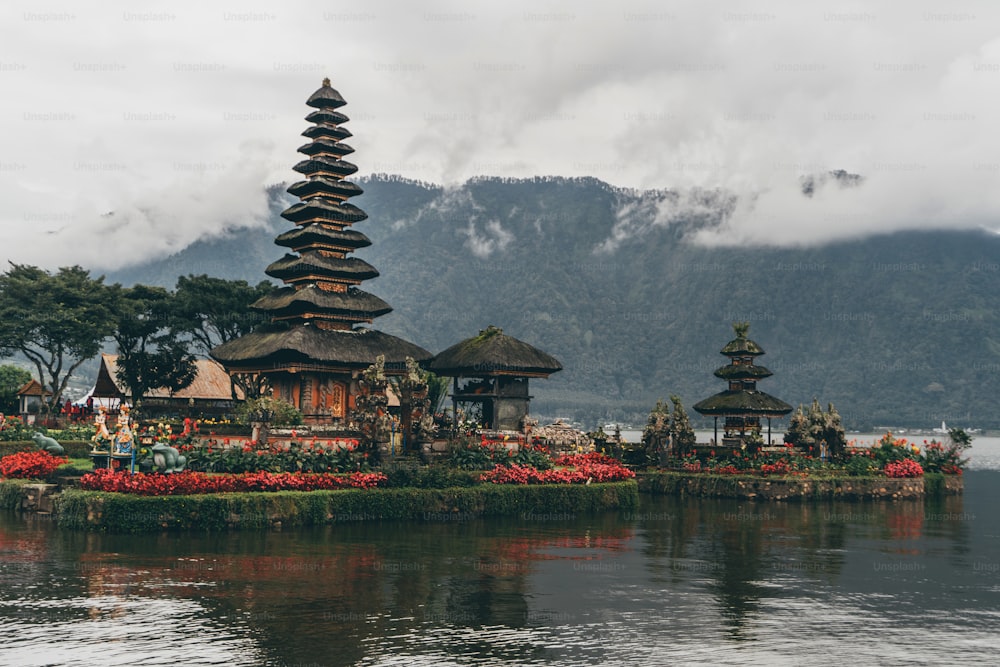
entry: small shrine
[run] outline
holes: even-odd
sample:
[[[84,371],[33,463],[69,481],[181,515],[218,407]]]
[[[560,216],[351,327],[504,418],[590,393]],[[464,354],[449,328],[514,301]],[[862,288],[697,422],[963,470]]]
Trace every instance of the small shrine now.
[[[713,375],[728,382],[728,389],[694,404],[693,409],[700,414],[715,417],[715,442],[717,446],[739,449],[748,446],[754,449],[761,444],[761,417],[766,417],[768,425],[766,444],[771,444],[771,419],[789,414],[793,406],[756,388],[757,381],[771,376],[772,372],[766,368],[755,364],[755,358],[764,354],[764,350],[755,342],[747,337],[749,322],[736,322],[733,326],[736,337],[721,350],[721,354],[730,358],[730,363],[716,370]],[[721,443],[718,436],[718,417],[724,417],[724,434]]]
[[[276,237],[275,243],[292,251],[266,268],[265,274],[284,282],[286,286],[257,301],[252,308],[269,315],[272,323],[213,349],[211,355],[246,386],[268,384],[275,395],[300,409],[307,425],[351,425],[359,389],[359,375],[382,355],[387,376],[407,373],[406,360],[425,361],[432,355],[421,347],[397,337],[362,326],[393,310],[384,300],[359,288],[360,283],[380,275],[367,261],[349,255],[371,243],[370,239],[350,226],[366,219],[366,213],[346,200],[362,193],[362,188],[344,179],[358,170],[354,164],[341,159],[355,150],[341,141],[353,135],[342,126],[349,118],[338,110],[347,103],[325,78],[322,85],[305,103],[314,109],[305,119],[313,124],[302,133],[311,141],[297,150],[307,157],[292,168],[306,178],[292,184],[287,191],[301,199],[280,214],[296,227]]]
[[[451,346],[433,358],[428,365],[429,370],[439,375],[453,378],[453,414],[458,415],[459,406],[464,406],[467,414],[475,419],[482,428],[497,430],[522,430],[525,419],[529,413],[529,377],[544,378],[562,369],[561,363],[550,355],[526,343],[506,334],[499,327],[489,326],[476,336]]]

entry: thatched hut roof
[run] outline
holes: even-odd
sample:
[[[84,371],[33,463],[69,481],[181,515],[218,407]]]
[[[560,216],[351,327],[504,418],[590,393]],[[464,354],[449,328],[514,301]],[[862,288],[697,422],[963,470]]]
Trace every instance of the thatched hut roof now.
[[[700,414],[708,416],[745,415],[780,416],[788,414],[793,410],[792,406],[777,398],[759,390],[727,390],[709,397],[695,404],[692,408]]]
[[[428,365],[428,369],[440,375],[455,377],[470,377],[500,375],[511,375],[545,377],[562,369],[561,363],[550,355],[524,342],[505,334],[498,327],[490,326],[477,335],[450,347],[437,355]]]
[[[210,355],[231,371],[273,369],[297,364],[310,367],[324,367],[334,370],[348,368],[363,369],[375,362],[377,356],[384,355],[387,369],[403,369],[406,357],[411,357],[417,361],[426,361],[432,354],[420,346],[374,329],[328,330],[305,324],[298,324],[288,328],[278,326],[266,327],[214,348]]]
[[[187,387],[174,392],[166,388],[155,388],[146,392],[146,398],[158,398],[185,401],[192,399],[199,401],[227,401],[232,399],[232,387],[229,376],[224,368],[216,361],[209,359],[195,359],[196,373],[195,377]],[[102,353],[96,382],[91,394],[96,398],[115,398],[122,399],[129,396],[129,389],[118,377],[118,355]],[[244,398],[242,389],[237,386],[236,393],[238,400]]]

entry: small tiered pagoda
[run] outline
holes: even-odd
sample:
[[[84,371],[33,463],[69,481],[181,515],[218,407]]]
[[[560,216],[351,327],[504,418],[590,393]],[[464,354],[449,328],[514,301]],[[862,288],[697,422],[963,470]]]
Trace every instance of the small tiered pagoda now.
[[[550,355],[526,343],[506,334],[499,327],[489,326],[474,337],[461,341],[438,354],[428,365],[428,369],[438,375],[453,378],[453,414],[458,415],[458,405],[474,406],[479,413],[482,428],[497,430],[521,430],[525,418],[528,414],[530,398],[528,384],[530,377],[544,378],[562,369],[561,363]]]
[[[740,448],[747,442],[747,433],[760,432],[760,417],[766,417],[768,421],[767,444],[771,442],[771,419],[789,414],[793,408],[787,403],[756,388],[757,381],[772,375],[771,371],[754,363],[755,358],[764,354],[764,350],[756,343],[748,338],[749,322],[738,322],[733,324],[736,337],[721,350],[721,354],[730,358],[730,363],[716,370],[715,376],[727,381],[729,385],[728,389],[694,404],[693,409],[702,415],[713,416],[715,420],[715,442],[724,447]],[[718,419],[724,417],[724,437],[720,444],[718,436]]]
[[[234,376],[255,379],[261,375],[269,381],[274,395],[300,408],[307,424],[349,423],[360,372],[383,355],[386,374],[403,374],[407,356],[419,362],[431,358],[430,352],[405,340],[362,326],[393,310],[384,300],[357,287],[364,281],[379,276],[378,270],[362,259],[348,256],[358,249],[371,245],[370,239],[350,226],[367,218],[366,213],[346,200],[362,193],[362,188],[344,179],[358,170],[355,165],[342,159],[354,149],[340,141],[353,135],[342,126],[349,118],[337,110],[347,103],[325,78],[321,87],[305,103],[316,110],[305,117],[312,125],[302,133],[311,140],[297,150],[307,157],[292,168],[306,178],[291,185],[287,191],[301,199],[280,215],[297,226],[277,237],[275,243],[292,251],[266,268],[265,274],[283,281],[286,286],[257,301],[252,307],[271,316],[271,324],[213,349],[211,354]]]

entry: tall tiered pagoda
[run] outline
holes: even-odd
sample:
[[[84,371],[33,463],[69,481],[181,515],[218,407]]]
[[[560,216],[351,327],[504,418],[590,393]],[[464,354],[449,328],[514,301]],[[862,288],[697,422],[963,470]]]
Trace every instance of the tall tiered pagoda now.
[[[252,307],[271,316],[271,324],[212,350],[212,356],[224,365],[230,375],[267,378],[275,395],[299,407],[308,424],[349,423],[360,372],[383,355],[387,374],[404,373],[406,356],[422,362],[433,356],[426,350],[405,340],[362,326],[393,310],[384,300],[357,287],[364,281],[380,275],[367,261],[348,255],[372,242],[350,226],[367,218],[366,213],[346,200],[363,192],[359,186],[344,179],[358,170],[354,164],[341,159],[355,150],[341,141],[353,135],[342,126],[349,118],[337,110],[347,104],[327,78],[305,104],[315,109],[305,119],[313,124],[301,134],[312,140],[297,150],[307,157],[292,168],[306,177],[290,186],[287,191],[301,199],[280,215],[297,226],[277,236],[275,243],[292,251],[266,268],[265,274],[283,281],[286,286],[257,301]]]
[[[730,358],[730,363],[716,370],[715,375],[729,383],[728,389],[694,404],[693,409],[703,415],[713,416],[715,420],[715,442],[724,447],[741,448],[747,441],[747,433],[760,432],[760,417],[766,417],[768,421],[767,444],[771,442],[771,419],[789,414],[793,408],[787,403],[756,388],[757,381],[772,375],[771,371],[754,363],[755,358],[764,354],[764,350],[756,343],[748,338],[749,322],[737,322],[732,325],[737,336],[721,350],[721,354]],[[718,420],[720,416],[725,418],[723,440],[719,444],[718,433]]]

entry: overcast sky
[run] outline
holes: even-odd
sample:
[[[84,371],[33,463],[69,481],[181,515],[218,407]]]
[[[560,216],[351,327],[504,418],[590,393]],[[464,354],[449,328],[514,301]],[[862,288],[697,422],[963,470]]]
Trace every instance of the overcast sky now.
[[[386,172],[451,185],[478,174],[524,177],[536,175],[594,176],[613,184],[638,188],[725,188],[740,194],[743,204],[725,229],[699,239],[704,242],[812,243],[877,231],[926,227],[1000,227],[1000,11],[994,3],[860,2],[856,3],[484,2],[321,1],[92,3],[7,0],[0,9],[0,237],[7,259],[53,267],[69,263],[110,267],[182,248],[203,233],[258,223],[265,208],[260,186],[293,179],[309,96],[327,75],[345,98],[359,173]],[[799,195],[799,176],[841,168],[867,177],[862,188],[821,187],[811,200]]]

